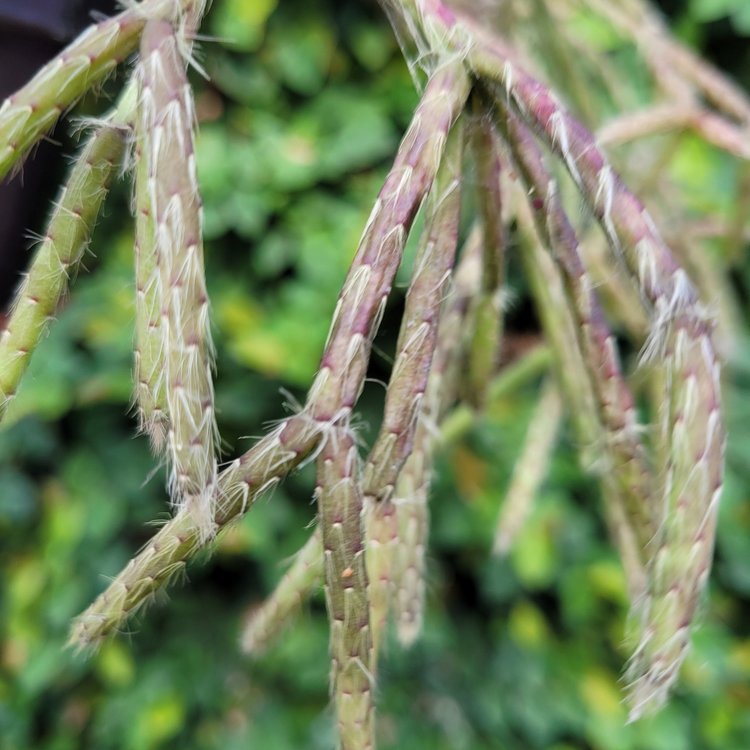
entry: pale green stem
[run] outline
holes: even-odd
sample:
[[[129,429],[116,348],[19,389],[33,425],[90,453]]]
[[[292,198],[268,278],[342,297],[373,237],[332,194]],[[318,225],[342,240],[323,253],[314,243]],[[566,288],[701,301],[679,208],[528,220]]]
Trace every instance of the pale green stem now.
[[[562,416],[562,403],[558,386],[549,378],[543,386],[541,395],[531,417],[521,452],[514,465],[512,479],[504,498],[495,533],[493,553],[497,555],[506,555],[511,548],[519,532],[523,527],[531,511],[536,496],[548,472]]]
[[[161,327],[162,294],[160,265],[161,261],[156,235],[156,229],[149,191],[149,162],[143,148],[147,138],[142,117],[139,117],[135,143],[135,193],[134,197],[135,227],[134,254],[135,258],[136,310],[134,357],[135,400],[138,413],[140,430],[149,436],[155,454],[160,456],[165,445],[169,426],[168,408],[166,390],[166,369]]]
[[[194,144],[195,118],[192,89],[187,79],[180,38],[168,20],[150,20],[144,29],[141,47],[141,104],[140,146],[146,161],[149,210],[155,233],[155,258],[150,262],[152,277],[158,268],[159,278],[151,293],[159,296],[161,307],[160,342],[149,341],[158,361],[152,364],[164,383],[154,382],[153,398],[160,398],[159,388],[165,388],[169,422],[168,451],[171,464],[170,489],[175,507],[188,509],[206,538],[214,534],[213,518],[216,495],[218,430],[215,417],[213,381],[214,362],[209,320],[209,301],[206,287],[202,237],[202,205],[197,178]]]
[[[136,47],[148,14],[155,15],[163,14],[175,4],[167,0],[150,0],[142,4],[133,6],[116,16],[89,27],[58,55],[38,72],[24,87],[4,100],[0,108],[0,179],[22,159],[32,145],[45,135],[54,125],[63,112],[73,105],[87,90],[104,80]]]
[[[392,570],[395,550],[398,546],[398,525],[391,497],[399,475],[414,446],[415,432],[433,361],[441,304],[450,282],[457,247],[461,198],[460,183],[463,148],[463,129],[457,125],[450,133],[444,156],[427,203],[425,225],[414,263],[414,273],[408,291],[396,350],[396,359],[386,393],[383,422],[363,472],[363,491],[368,504],[372,504],[368,520],[368,553],[367,557],[373,625],[373,641],[377,650],[386,623],[393,593]]]
[[[473,332],[469,348],[464,388],[465,400],[480,409],[485,405],[488,387],[499,366],[503,328],[503,310],[504,256],[506,241],[502,215],[503,206],[501,189],[502,167],[499,150],[499,138],[492,123],[486,119],[486,113],[479,97],[474,95],[474,111],[476,118],[470,135],[478,188],[476,195],[482,227],[483,248],[482,255],[482,289],[473,304]]]
[[[448,9],[441,0],[416,0],[409,4],[416,29],[425,28],[428,37],[444,53],[446,45],[465,57],[474,74],[493,84],[498,102],[508,102],[562,162],[603,229],[617,260],[627,267],[652,310],[652,332],[644,352],[645,359],[659,359],[667,374],[665,400],[671,407],[661,425],[667,458],[659,531],[651,547],[648,574],[650,597],[645,603],[643,630],[630,673],[633,686],[630,694],[633,719],[663,702],[676,678],[686,650],[699,596],[707,580],[722,478],[724,436],[720,405],[720,366],[712,339],[713,325],[690,280],[661,237],[650,214],[616,174],[592,134],[570,114],[548,88],[517,65],[499,41],[465,17]],[[729,104],[720,80],[713,79],[707,88],[723,94],[716,100],[721,107]],[[686,460],[682,450],[688,443],[693,450],[692,460]],[[690,547],[694,553],[687,566],[684,551]],[[682,495],[685,485],[694,489],[689,495]],[[696,474],[706,479],[696,484]]]
[[[18,387],[33,352],[45,331],[48,323],[55,315],[88,247],[100,208],[123,155],[127,128],[123,121],[115,118],[97,128],[84,147],[74,164],[67,182],[58,196],[42,240],[27,274],[18,291],[5,329],[0,336],[0,419],[3,416]]]
[[[339,732],[339,747],[343,750],[365,750],[374,747],[374,716],[373,649],[366,563],[363,498],[359,481],[359,457],[349,426],[335,426],[328,431],[317,465],[317,496],[322,537],[326,600],[331,628],[331,689],[335,705]]]
[[[295,556],[291,565],[268,598],[252,611],[245,624],[241,638],[241,647],[244,652],[256,656],[262,655],[282,633],[285,627],[294,617],[314,589],[321,584],[324,572],[324,558],[320,529],[317,527],[306,543]]]
[[[189,513],[183,510],[165,524],[114,579],[85,612],[74,621],[71,631],[70,644],[79,648],[97,647],[106,637],[122,630],[127,619],[181,572],[189,559],[206,546],[206,542]],[[300,414],[285,421],[224,470],[219,477],[219,498],[214,522],[220,530],[248,511],[257,498],[272,487],[313,453],[320,440],[320,426]]]
[[[455,400],[458,389],[460,364],[464,353],[459,344],[469,316],[470,301],[480,290],[482,274],[481,256],[483,246],[482,233],[475,230],[465,244],[460,262],[455,272],[453,289],[443,302],[433,362],[414,439],[414,447],[399,475],[392,502],[396,509],[397,532],[399,541],[392,567],[393,586],[395,591],[393,606],[398,638],[402,645],[411,645],[421,633],[425,595],[425,559],[429,528],[428,499],[435,446],[439,439],[439,429],[445,412]]]

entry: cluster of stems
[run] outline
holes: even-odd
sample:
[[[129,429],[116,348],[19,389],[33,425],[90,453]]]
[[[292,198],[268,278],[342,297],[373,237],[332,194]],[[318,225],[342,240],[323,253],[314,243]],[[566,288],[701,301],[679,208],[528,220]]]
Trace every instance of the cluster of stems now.
[[[507,42],[441,0],[382,0],[422,88],[420,101],[370,216],[339,296],[320,365],[305,405],[219,472],[208,298],[203,265],[201,198],[196,171],[194,98],[186,74],[194,34],[206,9],[203,2],[145,0],[90,28],[0,108],[0,175],[12,168],[74,102],[137,49],[135,69],[114,110],[96,123],[67,180],[0,339],[0,418],[10,403],[30,358],[81,260],[109,184],[131,148],[135,215],[135,400],[140,427],[169,467],[173,516],[74,623],[70,642],[81,647],[96,646],[173,578],[222,528],[250,510],[255,499],[306,460],[316,461],[317,526],[270,598],[250,615],[242,640],[245,651],[259,655],[315,588],[324,585],[331,630],[331,687],[342,749],[374,748],[376,662],[391,619],[404,646],[418,638],[423,617],[429,490],[435,450],[455,429],[465,408],[480,412],[497,391],[502,348],[505,265],[509,247],[518,247],[553,362],[498,522],[495,552],[506,553],[528,514],[553,450],[563,407],[567,407],[585,464],[600,480],[605,518],[624,565],[639,628],[627,677],[632,719],[663,702],[677,676],[710,567],[723,468],[724,437],[713,323],[687,273],[658,231],[655,220],[618,175],[591,131],[566,108],[550,88],[525,70]],[[569,1],[601,13],[626,32],[643,16],[656,48],[675,62],[669,75],[649,56],[659,82],[691,117],[681,122],[737,153],[737,128],[750,122],[750,108],[738,91],[669,38],[637,0],[615,6],[595,0]],[[362,457],[350,424],[365,381],[371,348],[418,210],[426,216],[410,281],[380,430],[367,457]],[[654,436],[641,423],[609,319],[625,307],[621,320],[640,341],[657,383]],[[590,209],[608,246],[608,260],[595,260],[566,212],[563,191],[574,191]],[[626,138],[664,123],[654,112],[649,117],[609,125],[608,139]],[[595,270],[604,263],[619,269],[626,282],[603,304]],[[715,104],[716,111],[701,113],[699,95]],[[461,225],[473,225],[459,253]],[[460,220],[469,205],[472,222]]]

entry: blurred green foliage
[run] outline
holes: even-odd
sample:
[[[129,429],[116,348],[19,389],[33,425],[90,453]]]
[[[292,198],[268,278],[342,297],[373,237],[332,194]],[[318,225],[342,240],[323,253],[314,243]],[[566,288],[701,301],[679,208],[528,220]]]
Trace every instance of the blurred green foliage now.
[[[133,293],[127,187],[119,187],[94,241],[93,274],[79,280],[69,303],[36,356],[13,411],[14,425],[0,433],[1,612],[0,748],[14,750],[316,749],[334,746],[328,698],[327,628],[322,600],[315,599],[267,656],[253,663],[238,656],[237,639],[243,616],[271,590],[287,557],[303,544],[312,515],[310,468],[293,476],[221,539],[212,555],[189,567],[188,579],[90,659],[64,649],[68,624],[151,534],[151,519],[166,517],[163,470],[154,470],[146,439],[136,437],[129,413]],[[495,402],[488,414],[439,456],[432,507],[428,605],[425,637],[407,653],[389,643],[378,686],[380,748],[547,750],[741,750],[750,746],[750,468],[750,347],[743,348],[728,373],[729,477],[722,508],[713,588],[675,699],[659,716],[626,727],[619,676],[628,653],[624,638],[627,599],[622,572],[601,521],[594,481],[579,470],[573,438],[565,434],[536,507],[509,560],[491,559],[492,530],[539,386],[532,382]],[[374,4],[259,0],[216,0],[204,31],[220,40],[202,45],[210,83],[199,83],[199,171],[206,207],[207,261],[220,363],[217,389],[220,423],[230,457],[283,413],[281,387],[301,399],[317,365],[338,290],[377,191],[417,97],[393,36]],[[728,162],[696,140],[672,167],[683,183],[696,186],[696,212],[721,199]],[[749,5],[742,0],[692,0],[677,19],[682,29],[727,16],[736,32],[750,32]],[[398,326],[399,299],[388,310],[370,375],[385,378]],[[364,392],[362,438],[372,439],[384,390],[375,382]],[[523,303],[523,286],[512,276],[519,298],[508,335],[539,335]],[[738,290],[747,298],[748,261],[736,271]],[[618,47],[593,24],[593,43]]]

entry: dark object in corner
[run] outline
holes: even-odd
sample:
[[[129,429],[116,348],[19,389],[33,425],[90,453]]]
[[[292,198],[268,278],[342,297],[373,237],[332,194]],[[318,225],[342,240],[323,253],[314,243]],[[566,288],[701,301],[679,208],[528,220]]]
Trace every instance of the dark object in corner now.
[[[112,12],[114,8],[113,0],[0,0],[0,101],[4,99],[22,86],[69,41],[88,24],[91,11]],[[0,182],[0,314],[5,310],[18,283],[19,274],[27,263],[31,241],[27,239],[27,233],[47,215],[55,186],[49,181],[56,175],[62,156],[52,143],[42,141],[32,152],[20,171]]]

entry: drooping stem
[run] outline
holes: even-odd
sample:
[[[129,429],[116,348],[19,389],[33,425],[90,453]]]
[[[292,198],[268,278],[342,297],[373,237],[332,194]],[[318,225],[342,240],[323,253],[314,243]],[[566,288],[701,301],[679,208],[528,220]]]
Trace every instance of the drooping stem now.
[[[96,647],[108,636],[122,630],[127,619],[179,574],[189,559],[206,546],[206,541],[189,513],[181,511],[164,525],[97,598],[72,624],[70,644],[79,648]],[[276,484],[314,451],[320,439],[320,426],[301,415],[290,418],[263,438],[219,475],[215,523],[219,531],[249,510],[256,498]]]
[[[0,108],[0,179],[25,156],[31,146],[50,130],[64,111],[74,103],[90,88],[100,82],[137,47],[139,36],[146,21],[146,13],[158,14],[166,12],[173,4],[166,0],[150,0],[145,4],[131,7],[118,15],[91,26],[43,68],[21,89],[4,100]]]
[[[241,647],[244,652],[256,656],[261,655],[279,635],[308,597],[313,589],[320,586],[324,572],[324,557],[320,529],[317,527],[306,543],[295,556],[291,565],[271,594],[261,605],[253,610],[246,623],[241,638]]]
[[[376,332],[401,259],[407,235],[416,214],[436,175],[449,130],[461,111],[469,92],[468,76],[460,63],[452,61],[439,66],[429,81],[372,212],[338,301],[319,371],[310,391],[307,410],[315,419],[331,423],[350,413],[362,390],[373,336]]]
[[[336,708],[340,750],[365,750],[374,747],[374,692],[372,663],[373,649],[365,549],[364,506],[359,476],[359,457],[349,426],[335,426],[328,431],[317,465],[317,494],[322,541],[326,599],[331,631],[331,689]]]
[[[493,548],[493,554],[504,555],[508,553],[529,515],[540,486],[547,475],[562,416],[562,403],[559,389],[552,379],[548,379],[543,385],[541,395],[531,417],[521,454],[515,463],[511,482],[504,498],[495,533]]]
[[[135,398],[140,430],[149,436],[155,455],[161,455],[166,443],[169,425],[164,344],[161,327],[162,293],[161,268],[162,261],[156,237],[156,226],[149,187],[150,169],[148,154],[143,152],[148,139],[143,116],[137,119],[136,135],[134,147],[135,169],[134,201],[135,223],[134,253],[135,259],[136,313],[134,355]]]
[[[503,319],[502,302],[506,238],[502,218],[503,204],[501,192],[502,166],[499,151],[499,138],[491,121],[484,116],[486,114],[479,97],[474,95],[474,111],[476,118],[472,130],[472,150],[478,188],[476,195],[482,226],[483,249],[482,256],[482,284],[480,293],[473,304],[474,330],[470,345],[465,383],[465,399],[479,409],[484,406],[487,395],[487,388],[499,364],[502,338]]]
[[[450,133],[444,156],[427,203],[425,225],[415,260],[414,272],[408,291],[397,345],[395,362],[386,393],[383,422],[363,471],[363,490],[368,508],[368,551],[367,556],[374,645],[377,650],[386,623],[392,595],[392,568],[398,543],[397,513],[391,499],[400,473],[414,447],[415,432],[433,362],[442,300],[449,285],[457,247],[461,198],[460,183],[462,163],[463,129],[457,125]]]
[[[511,112],[501,111],[500,120],[510,146],[514,161],[526,186],[538,233],[550,250],[550,256],[559,268],[574,319],[578,342],[597,406],[610,468],[621,489],[630,523],[636,531],[641,549],[645,550],[657,529],[653,515],[653,482],[647,461],[635,408],[635,400],[622,374],[614,336],[608,326],[583,260],[577,236],[562,206],[555,182],[545,167],[542,155],[531,133]]]
[[[212,536],[216,495],[218,430],[215,419],[213,381],[213,348],[210,335],[208,294],[206,289],[202,235],[202,204],[197,180],[194,143],[195,118],[192,89],[186,77],[186,62],[181,55],[179,38],[170,21],[150,20],[145,26],[141,46],[140,137],[143,157],[147,160],[148,209],[155,235],[151,276],[158,272],[156,288],[161,309],[159,328],[161,342],[149,342],[150,346],[158,346],[156,367],[164,384],[154,383],[153,397],[155,407],[165,391],[169,426],[167,438],[171,472],[169,483],[174,505],[189,510],[206,538]]]
[[[474,230],[465,244],[460,261],[453,278],[453,288],[446,296],[441,311],[435,352],[414,440],[414,446],[398,477],[392,502],[395,507],[399,543],[393,564],[394,614],[399,641],[404,645],[411,645],[421,634],[425,595],[425,560],[428,537],[428,496],[431,482],[433,458],[436,444],[440,441],[439,429],[446,411],[456,398],[461,364],[466,353],[460,345],[470,311],[471,301],[479,292],[482,277],[481,258],[483,243],[481,231]]]
[[[397,477],[412,447],[416,422],[426,388],[433,359],[441,303],[450,280],[457,247],[461,198],[460,183],[462,160],[462,128],[457,127],[449,136],[448,144],[427,204],[425,227],[415,259],[415,267],[406,298],[405,308],[396,348],[395,362],[386,393],[383,422],[364,470],[363,487],[366,495],[381,501],[390,498]]]
[[[611,3],[604,0],[584,0],[588,9],[592,8],[620,30],[639,44],[643,54],[655,78],[672,94],[673,84],[678,87],[678,99],[686,99],[679,95],[686,88],[693,89],[691,98],[704,98],[745,126],[750,125],[750,100],[741,89],[707,61],[671,36],[656,13],[641,0],[628,0],[618,3]]]
[[[124,151],[128,123],[116,112],[91,135],[76,161],[65,185],[57,198],[43,238],[26,276],[17,292],[6,327],[0,335],[0,420],[14,396],[32,355],[50,320],[55,315],[88,247],[99,212]]]
[[[468,96],[468,79],[462,68],[449,65],[438,70],[425,91],[370,220],[342,292],[319,374],[302,413],[285,421],[219,475],[215,521],[218,530],[246,512],[262,491],[280,480],[313,452],[331,422],[327,415],[340,416],[341,408],[335,404],[354,403],[362,386],[371,342],[378,324],[384,296],[389,291],[400,259],[406,232],[435,176],[447,134]],[[82,646],[98,645],[104,637],[119,630],[130,615],[167,584],[207,542],[182,512],[166,524],[75,622],[70,642]],[[350,374],[338,381],[332,374],[341,372],[341,365]]]
[[[712,340],[712,324],[686,274],[660,236],[648,212],[612,168],[590,132],[562,106],[549,89],[516,64],[500,42],[463,15],[452,11],[440,0],[404,0],[413,24],[436,46],[448,47],[465,58],[469,67],[493,89],[497,102],[507,102],[563,163],[601,226],[617,259],[629,269],[652,313],[652,333],[645,349],[645,357],[659,357],[667,374],[665,400],[672,407],[660,426],[667,459],[665,479],[656,527],[660,530],[650,549],[649,578],[650,597],[645,602],[644,627],[631,671],[631,702],[633,718],[664,701],[686,652],[690,627],[710,564],[710,545],[704,534],[713,528],[720,493],[724,438],[720,412],[719,363]],[[681,430],[688,432],[695,448],[693,466],[682,456]],[[700,565],[685,566],[684,554],[700,539]],[[706,477],[688,497],[682,494],[697,473]],[[695,470],[696,456],[700,456],[699,469]],[[704,394],[701,403],[694,396]]]

